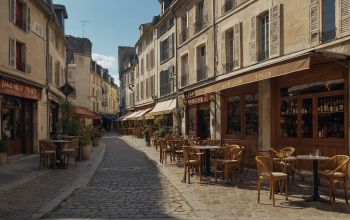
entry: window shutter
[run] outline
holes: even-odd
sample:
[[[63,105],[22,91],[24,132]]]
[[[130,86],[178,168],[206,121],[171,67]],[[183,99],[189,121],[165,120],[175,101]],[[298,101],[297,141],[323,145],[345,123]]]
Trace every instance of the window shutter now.
[[[15,23],[16,13],[16,0],[9,0],[9,18],[12,23]]]
[[[348,35],[350,34],[350,0],[340,0],[340,30],[341,36]]]
[[[313,46],[319,44],[320,38],[319,40],[320,24],[320,5],[319,0],[310,0],[310,15],[309,13],[310,19],[310,44]]]
[[[227,51],[229,48],[226,48],[226,31],[228,30],[226,30],[222,32],[221,39],[221,57],[222,69],[223,67],[222,73],[226,73],[226,68],[225,68],[227,61],[226,59]]]
[[[168,58],[172,57],[173,55],[173,35],[171,35],[173,34],[169,35],[169,40],[168,38],[169,45]]]
[[[254,17],[251,17],[250,28],[250,35],[249,52],[250,62],[252,63],[256,63],[257,61],[257,20],[256,16],[252,16]]]
[[[242,51],[241,46],[242,48],[241,39],[241,23],[239,23],[234,26],[234,40],[233,44],[234,48],[234,55],[233,53],[234,59],[233,61],[234,65],[234,69],[240,69],[241,67],[241,63]]]
[[[270,16],[269,15],[270,21],[269,22],[270,28],[269,32],[270,30],[269,37],[270,37],[269,42],[269,58],[274,58],[280,56],[281,48],[281,21],[281,5],[279,4],[271,7],[269,12]]]
[[[16,67],[16,42],[15,38],[11,37],[10,36],[9,43],[9,66]]]
[[[30,32],[31,30],[31,10],[29,6],[27,4],[27,21],[26,26],[27,32]]]

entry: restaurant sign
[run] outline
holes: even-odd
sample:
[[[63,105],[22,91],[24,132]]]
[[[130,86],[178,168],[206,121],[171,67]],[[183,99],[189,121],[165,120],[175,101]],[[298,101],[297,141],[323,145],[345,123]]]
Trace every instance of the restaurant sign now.
[[[3,94],[11,95],[29,99],[41,100],[42,94],[42,93],[41,89],[21,82],[4,79],[0,79],[0,93]]]
[[[202,103],[208,102],[209,100],[209,99],[208,95],[203,95],[199,96],[196,97],[192,98],[191,98],[187,100],[188,105],[192,105]]]

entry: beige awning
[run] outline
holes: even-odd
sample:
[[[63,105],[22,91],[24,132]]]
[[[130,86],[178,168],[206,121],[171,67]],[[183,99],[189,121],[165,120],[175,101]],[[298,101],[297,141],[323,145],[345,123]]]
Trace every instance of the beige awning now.
[[[139,115],[138,113],[137,118],[139,120],[145,119],[146,112],[147,114],[150,110],[151,111],[152,108],[150,108],[143,110],[139,111]]]
[[[136,120],[134,118],[136,117],[139,112],[137,111],[135,112],[134,112],[129,115],[123,119],[123,121],[132,120]]]
[[[299,71],[306,70],[310,68],[310,56],[299,58],[294,60],[279,64],[275,64],[272,66],[264,68],[259,70],[253,71],[244,75],[240,75],[236,77],[230,79],[226,79],[205,87],[196,89],[194,96],[198,96],[214,92],[231,88],[238,86],[255,82],[275,77],[280,76]]]
[[[125,118],[131,114],[133,113],[129,113],[127,114],[126,114],[116,119],[115,121],[119,122],[120,121],[124,121]]]
[[[149,108],[147,109],[141,110],[134,112],[127,116],[124,120],[142,120],[144,115],[152,109],[153,108]]]
[[[168,114],[172,112],[173,112],[176,107],[176,99],[172,99],[170,100],[164,101],[156,104],[154,108],[148,113],[145,116],[146,119],[151,119],[155,117],[153,116]]]

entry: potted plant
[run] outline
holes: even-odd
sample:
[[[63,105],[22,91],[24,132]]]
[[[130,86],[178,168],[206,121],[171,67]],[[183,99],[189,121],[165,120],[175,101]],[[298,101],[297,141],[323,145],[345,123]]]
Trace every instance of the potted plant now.
[[[83,132],[82,137],[82,149],[81,154],[82,152],[82,158],[85,160],[87,160],[91,158],[92,147],[91,144],[91,136],[89,132],[88,131],[84,131],[86,132]]]
[[[2,140],[0,140],[0,165],[5,164],[7,161],[7,156],[8,146],[6,141]]]
[[[93,131],[92,139],[93,145],[94,146],[99,146],[100,144],[100,140],[103,135],[103,132],[97,129]]]
[[[159,138],[163,138],[166,137],[167,133],[165,128],[160,128],[158,132],[158,136]]]
[[[150,138],[150,129],[151,128],[147,127],[143,130],[143,135],[147,146],[150,146],[150,141],[151,143]]]

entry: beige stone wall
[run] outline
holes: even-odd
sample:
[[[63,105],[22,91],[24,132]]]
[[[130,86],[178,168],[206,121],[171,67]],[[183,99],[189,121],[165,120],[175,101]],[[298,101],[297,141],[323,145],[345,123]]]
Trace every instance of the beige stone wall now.
[[[74,105],[84,107],[88,109],[90,109],[90,91],[91,86],[90,83],[86,83],[86,82],[90,82],[90,69],[91,57],[90,57],[75,53],[74,56],[74,64],[69,64],[68,67],[68,71],[70,71],[72,76],[69,80],[75,88],[76,90],[76,94],[74,97],[70,95],[69,99],[73,102]]]

